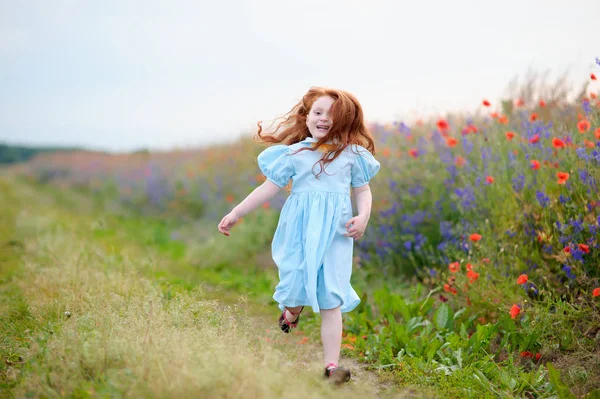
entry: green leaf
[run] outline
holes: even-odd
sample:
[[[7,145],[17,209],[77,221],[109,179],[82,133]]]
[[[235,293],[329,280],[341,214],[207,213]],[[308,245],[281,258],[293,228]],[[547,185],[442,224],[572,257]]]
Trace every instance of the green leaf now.
[[[581,399],[600,399],[600,389],[596,389],[583,396],[583,398]]]
[[[438,329],[440,330],[445,329],[447,325],[449,320],[449,310],[450,310],[447,304],[443,303],[438,309],[435,314],[434,319],[435,324]]]
[[[549,361],[546,365],[549,373],[549,379],[560,399],[576,399],[576,397],[561,380],[559,371],[557,371]]]

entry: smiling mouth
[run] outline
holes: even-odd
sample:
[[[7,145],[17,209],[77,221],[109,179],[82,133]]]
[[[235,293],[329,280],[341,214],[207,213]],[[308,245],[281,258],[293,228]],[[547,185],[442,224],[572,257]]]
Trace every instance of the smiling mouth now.
[[[329,130],[329,126],[322,125],[318,125],[316,126],[318,130],[323,131],[327,131]]]

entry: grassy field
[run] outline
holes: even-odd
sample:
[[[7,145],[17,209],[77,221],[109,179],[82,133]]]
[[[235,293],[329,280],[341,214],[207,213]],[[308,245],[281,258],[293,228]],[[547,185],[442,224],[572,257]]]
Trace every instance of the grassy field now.
[[[334,390],[321,379],[320,346],[314,331],[285,335],[276,327],[277,307],[265,303],[266,296],[257,293],[248,297],[232,291],[232,287],[205,286],[201,283],[204,273],[188,266],[166,249],[146,242],[162,224],[94,212],[89,200],[3,180],[0,184],[3,206],[0,211],[2,246],[0,293],[2,356],[0,391],[2,397],[203,397],[235,398],[244,397],[407,397],[406,389],[393,386],[393,376],[367,371],[356,362],[350,361],[355,375],[354,382],[343,389]],[[125,221],[130,227],[121,229]]]
[[[594,81],[574,99],[565,99],[565,88],[537,92],[528,85],[516,98],[482,106],[472,115],[439,117],[409,126],[401,122],[372,126],[382,170],[372,182],[373,211],[365,237],[356,243],[353,283],[363,302],[344,318],[343,355],[358,377],[342,394],[361,396],[549,398],[599,397],[600,381],[600,243],[600,103]],[[320,382],[319,317],[306,311],[299,335],[284,336],[276,331],[277,310],[271,298],[278,276],[270,255],[270,244],[286,192],[242,220],[228,239],[215,232],[218,220],[264,179],[256,165],[256,156],[265,147],[244,138],[237,143],[195,150],[117,155],[81,152],[45,155],[8,169],[2,181],[2,249],[3,345],[2,384],[9,396],[71,395],[169,396],[174,393],[226,397],[295,395],[338,395]]]

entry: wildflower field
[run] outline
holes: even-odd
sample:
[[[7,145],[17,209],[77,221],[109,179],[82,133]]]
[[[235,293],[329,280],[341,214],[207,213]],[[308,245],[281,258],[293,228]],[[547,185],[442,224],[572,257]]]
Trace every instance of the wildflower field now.
[[[545,91],[526,88],[498,103],[483,98],[470,115],[439,116],[410,125],[401,122],[371,126],[382,171],[372,180],[373,209],[367,232],[355,245],[354,285],[363,301],[356,310],[344,316],[343,354],[399,386],[409,386],[429,397],[512,397],[543,398],[600,397],[600,243],[597,238],[600,227],[600,104],[597,77],[593,74],[575,99],[568,99],[560,85]],[[233,144],[193,150],[117,155],[88,152],[45,154],[5,171],[22,184],[66,197],[88,197],[95,211],[119,218],[118,228],[180,262],[194,267],[197,281],[182,279],[187,286],[204,282],[225,287],[230,293],[247,294],[253,303],[272,307],[274,324],[276,310],[270,298],[278,277],[268,254],[279,211],[288,193],[284,191],[233,229],[231,238],[220,237],[215,227],[220,218],[263,181],[255,158],[265,147],[247,138]],[[302,328],[306,341],[319,342],[319,316],[308,315]]]

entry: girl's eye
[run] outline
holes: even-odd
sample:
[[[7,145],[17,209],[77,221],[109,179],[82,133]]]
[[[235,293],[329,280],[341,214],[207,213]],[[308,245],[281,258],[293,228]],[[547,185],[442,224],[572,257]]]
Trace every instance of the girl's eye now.
[[[315,111],[315,114],[319,115],[320,113],[321,112]]]

